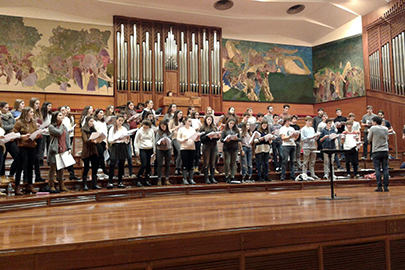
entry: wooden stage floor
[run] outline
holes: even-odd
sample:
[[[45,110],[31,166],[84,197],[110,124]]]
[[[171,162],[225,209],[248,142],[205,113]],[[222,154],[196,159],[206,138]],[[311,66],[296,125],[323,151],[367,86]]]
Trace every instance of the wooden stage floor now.
[[[7,263],[15,269],[75,269],[79,268],[108,269],[266,269],[266,267],[248,268],[249,256],[257,256],[261,258],[267,254],[282,254],[290,252],[315,252],[317,269],[335,269],[326,267],[327,259],[325,249],[343,244],[373,243],[377,242],[386,247],[384,268],[378,266],[363,269],[388,269],[395,259],[390,254],[390,240],[405,240],[405,186],[392,186],[390,192],[382,193],[374,192],[374,187],[339,188],[335,190],[338,196],[352,199],[331,201],[315,199],[330,196],[330,190],[326,188],[304,190],[186,195],[166,196],[148,198],[41,208],[0,213],[0,265]],[[214,266],[201,267],[205,262],[237,260],[227,268]],[[78,257],[85,257],[72,264],[69,260]],[[274,269],[296,269],[291,266]],[[313,269],[303,267],[302,262],[298,269]],[[120,246],[126,254],[120,254]],[[270,260],[263,259],[264,266]]]

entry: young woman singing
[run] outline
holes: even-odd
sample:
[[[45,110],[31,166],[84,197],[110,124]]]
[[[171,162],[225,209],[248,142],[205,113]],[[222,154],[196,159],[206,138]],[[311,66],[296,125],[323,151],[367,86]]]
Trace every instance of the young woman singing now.
[[[91,162],[92,178],[92,189],[96,190],[97,189],[102,189],[97,184],[98,157],[97,144],[99,143],[98,140],[90,140],[91,134],[97,131],[94,126],[95,122],[93,116],[87,116],[81,131],[82,137],[82,144],[83,144],[81,156],[84,164],[83,175],[82,173],[83,185],[83,190],[88,191],[89,189],[87,185],[87,179],[88,173],[90,169],[90,164]]]
[[[215,179],[215,166],[218,154],[218,150],[217,143],[221,135],[215,134],[218,130],[215,125],[213,115],[210,114],[205,117],[200,131],[204,133],[201,138],[203,157],[203,171],[204,175],[205,183],[210,184],[212,183],[217,185],[217,181]],[[208,171],[211,173],[208,176]]]

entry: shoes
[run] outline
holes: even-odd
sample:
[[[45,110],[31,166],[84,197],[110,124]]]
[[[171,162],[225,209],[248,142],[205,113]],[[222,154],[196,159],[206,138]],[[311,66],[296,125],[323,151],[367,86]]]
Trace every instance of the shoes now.
[[[237,180],[234,179],[236,178],[231,178],[231,179],[230,183],[233,184],[241,184],[241,182]]]
[[[346,177],[351,178],[351,175],[349,174],[346,175],[348,176]]]
[[[151,186],[151,184],[147,179],[146,181],[145,179],[144,186]]]
[[[86,184],[83,188],[83,191],[88,191],[89,189]]]
[[[46,182],[44,181],[46,180],[41,177],[37,178],[35,180],[36,184],[38,182]]]
[[[355,177],[357,179],[361,178],[362,177],[358,174],[356,174]]]
[[[210,181],[212,184],[218,184],[218,182],[213,178],[211,178]]]
[[[7,184],[11,182],[10,178],[9,180],[5,175],[3,176],[1,176],[1,183],[3,184]]]
[[[126,187],[122,182],[118,184],[117,187],[120,188],[125,188]]]
[[[259,182],[263,182],[266,180],[262,179],[264,178],[258,177],[256,181]]]
[[[69,179],[70,180],[80,180],[80,178],[73,175],[74,176],[70,176]]]
[[[182,175],[182,173],[180,169],[176,169],[175,171],[175,175]]]
[[[189,180],[190,185],[194,185],[197,183],[192,179]]]
[[[364,156],[362,156],[361,159],[364,160],[367,158]]]
[[[118,180],[118,176],[113,176],[114,181],[115,180]]]
[[[263,180],[266,182],[271,182],[272,180],[267,177]]]
[[[108,183],[107,188],[108,189],[110,189],[114,188],[113,184],[112,183]]]
[[[310,176],[315,180],[319,180],[320,178],[314,174]]]
[[[16,196],[20,195],[24,195],[23,194],[20,188],[18,187],[16,187],[15,190],[15,194]]]
[[[36,190],[35,192],[33,185],[28,185],[26,189],[26,193],[28,194],[33,193],[31,194],[36,194],[37,192]]]
[[[185,185],[189,185],[188,181],[186,180],[188,179],[183,179],[183,184]]]
[[[389,192],[389,188],[388,187],[384,187],[384,192]]]
[[[382,192],[383,191],[381,187],[379,187],[373,191],[377,192]]]
[[[0,196],[7,196],[7,194],[2,192],[0,192]]]
[[[327,175],[325,175],[321,178],[324,179],[329,179],[329,176]]]
[[[136,181],[136,187],[142,187],[142,185],[140,181]]]
[[[169,179],[166,179],[165,181],[165,185],[169,186],[170,185],[172,184],[170,183]]]
[[[96,185],[94,186],[92,186],[93,191],[94,190],[97,190],[102,189],[100,186]]]
[[[230,183],[230,181],[229,177],[225,177],[225,181],[226,183]]]
[[[157,184],[159,186],[163,185],[162,184],[162,180],[160,179],[158,179]]]
[[[295,176],[292,175],[290,178],[290,180],[295,180]]]
[[[286,178],[282,177],[281,176],[280,181],[285,181],[285,179]]]
[[[135,174],[131,174],[130,173],[129,178],[136,178],[136,175]]]

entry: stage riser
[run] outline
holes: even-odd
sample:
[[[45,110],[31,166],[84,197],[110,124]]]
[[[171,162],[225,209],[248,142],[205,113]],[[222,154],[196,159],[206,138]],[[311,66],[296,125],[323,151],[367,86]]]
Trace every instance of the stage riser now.
[[[325,269],[329,270],[348,269],[371,270],[394,269],[404,269],[405,233],[405,217],[397,218],[371,218],[359,220],[349,220],[338,222],[322,222],[315,224],[307,224],[280,226],[269,228],[253,228],[240,231],[236,229],[219,232],[196,233],[139,239],[130,239],[68,245],[53,246],[10,251],[0,254],[0,265],[9,267],[6,269],[100,269],[104,270],[111,269],[180,270],[187,269],[198,270],[202,269],[223,270],[249,269],[253,270],[272,269],[304,270]]]

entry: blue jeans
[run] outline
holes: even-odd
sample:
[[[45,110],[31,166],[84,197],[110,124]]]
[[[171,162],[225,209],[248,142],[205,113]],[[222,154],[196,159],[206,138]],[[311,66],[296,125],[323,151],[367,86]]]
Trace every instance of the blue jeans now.
[[[282,143],[280,142],[276,142],[274,141],[272,142],[273,158],[275,168],[278,168],[282,166]]]
[[[381,169],[380,165],[382,166],[384,183],[384,188],[388,187],[389,182],[388,163],[388,151],[381,151],[379,152],[374,152],[372,153],[374,168],[375,166],[375,172],[377,184],[377,187],[381,188],[382,187],[381,178]]]
[[[242,147],[244,154],[245,154],[241,161],[242,167],[242,175],[245,176],[246,174],[251,175],[252,175],[252,148],[246,147]]]
[[[286,169],[288,161],[288,158],[290,158],[290,172],[291,178],[295,178],[295,171],[294,167],[295,155],[295,145],[293,146],[282,146],[282,151],[283,149],[282,156],[283,160],[282,165],[281,179],[285,179]]]

